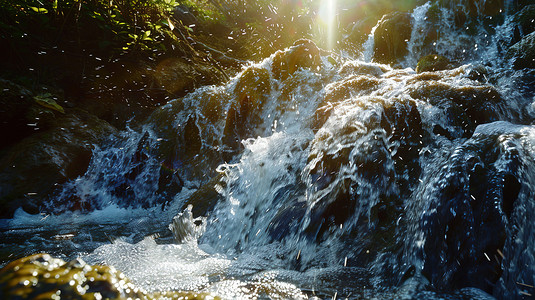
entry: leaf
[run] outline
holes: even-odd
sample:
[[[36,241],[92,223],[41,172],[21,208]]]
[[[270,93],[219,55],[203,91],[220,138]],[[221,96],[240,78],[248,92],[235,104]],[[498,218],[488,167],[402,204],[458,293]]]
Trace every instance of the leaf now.
[[[33,97],[37,104],[38,104],[44,107],[58,111],[62,113],[65,113],[63,107],[58,104],[57,104],[55,100],[51,98],[53,96],[49,93],[39,95]]]
[[[46,13],[44,14],[48,13],[48,10],[44,8],[32,7],[29,8],[38,13]]]
[[[175,27],[174,26],[169,18],[167,19],[167,23],[171,31],[173,31]]]

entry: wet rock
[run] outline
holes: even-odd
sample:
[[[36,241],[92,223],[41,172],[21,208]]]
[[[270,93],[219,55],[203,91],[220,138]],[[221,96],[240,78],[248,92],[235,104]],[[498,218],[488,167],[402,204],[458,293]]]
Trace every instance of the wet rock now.
[[[477,81],[483,83],[488,83],[489,72],[487,68],[485,66],[481,65],[470,65],[470,68],[466,77],[472,80]]]
[[[13,214],[14,210],[19,207],[30,213],[38,213],[46,197],[55,190],[56,186],[81,175],[86,171],[90,161],[94,145],[101,142],[115,132],[114,128],[107,123],[81,110],[74,110],[70,114],[56,116],[50,129],[31,135],[7,150],[5,154],[0,158],[0,201],[4,208],[1,213],[4,218]]]
[[[505,9],[505,5],[504,0],[491,0],[481,1],[473,0],[473,2],[479,2],[477,3],[480,7],[479,10],[480,14],[481,12],[486,16],[492,16],[490,17],[496,16],[502,13]],[[483,6],[481,9],[481,5]]]
[[[205,216],[211,211],[218,202],[224,199],[220,192],[225,188],[226,184],[223,179],[224,178],[222,174],[218,174],[203,185],[188,197],[185,201],[183,205],[183,209],[187,208],[189,205],[193,205],[191,211],[194,217]]]
[[[359,257],[360,263],[373,259],[374,255],[367,255],[366,250],[376,253],[388,245],[383,242],[393,239],[393,231],[391,227],[401,210],[400,195],[408,195],[420,173],[419,159],[420,141],[423,137],[422,121],[414,102],[403,100],[387,100],[382,98],[362,97],[357,100],[343,102],[334,107],[332,113],[311,143],[306,171],[310,179],[309,198],[313,202],[310,213],[311,221],[306,233],[320,241],[339,229],[342,234],[347,234],[351,242],[352,255]],[[374,228],[374,237],[365,234]]]
[[[535,32],[532,32],[520,40],[520,41],[509,48],[506,54],[506,58],[513,59],[513,68],[518,69],[528,68],[532,69],[535,68]]]
[[[352,75],[368,75],[378,77],[391,70],[387,66],[379,64],[370,63],[354,60],[356,61],[348,61],[342,65],[338,72],[340,76],[344,77]]]
[[[475,27],[475,24],[484,18],[485,23],[494,24],[500,18],[498,18],[504,11],[505,6],[503,0],[479,0],[459,1],[461,0],[451,1],[439,0],[437,5],[448,9],[453,13],[455,25],[460,28]],[[472,30],[475,28],[471,28],[468,30]]]
[[[295,42],[292,47],[284,51],[277,51],[274,55],[272,65],[272,70],[274,78],[282,80],[285,79],[299,69],[304,68],[314,71],[318,71],[321,67],[321,63],[320,50],[311,40],[302,39]]]
[[[167,168],[175,170],[182,180],[188,180],[193,177],[202,178],[210,178],[215,175],[215,168],[224,160],[220,157],[227,150],[217,151],[217,147],[221,147],[220,133],[214,131],[213,124],[219,124],[224,121],[225,116],[223,107],[226,106],[226,100],[218,95],[207,93],[205,100],[201,102],[198,107],[190,107],[186,104],[184,99],[177,99],[154,111],[146,122],[151,130],[159,140],[158,144],[153,147],[152,152]]]
[[[175,96],[182,96],[201,86],[213,84],[223,81],[223,76],[221,72],[212,66],[205,64],[195,64],[190,61],[187,61],[181,58],[173,58],[166,58],[159,62],[155,70],[154,76],[159,85],[169,93]]]
[[[199,22],[196,16],[193,14],[188,6],[181,4],[176,6],[175,6],[172,11],[173,18],[180,22],[185,26],[189,26],[193,25],[193,27],[198,26]]]
[[[445,57],[440,55],[434,54],[430,54],[420,58],[416,67],[416,72],[418,73],[451,69],[455,66]]]
[[[407,45],[411,37],[412,28],[411,21],[411,17],[410,13],[394,12],[383,16],[379,22],[374,34],[374,47],[373,60],[376,62],[386,64],[395,64],[404,58],[408,52]]]
[[[380,87],[381,82],[378,78],[362,75],[353,75],[347,77],[340,81],[329,84],[326,88],[326,92],[322,106],[326,105],[330,105],[355,97],[369,94]]]
[[[422,250],[424,262],[423,272],[435,287],[442,291],[467,287],[476,287],[492,293],[504,269],[508,269],[516,253],[523,250],[513,250],[523,245],[515,245],[514,228],[526,227],[525,216],[517,218],[514,213],[527,208],[526,200],[531,197],[531,176],[524,171],[533,165],[529,148],[531,147],[524,136],[534,129],[529,126],[516,126],[506,122],[496,122],[479,126],[471,138],[453,150],[448,158],[437,168],[438,172],[423,183],[426,188],[416,197],[430,200],[423,209],[420,225],[424,233],[425,243]]]
[[[271,90],[271,79],[267,70],[259,67],[250,67],[243,72],[238,81],[234,90],[234,94],[237,99],[231,105],[228,112],[223,133],[223,143],[233,149],[239,148],[241,140],[252,137],[252,131],[261,121],[261,112]]]
[[[225,75],[215,66],[198,59],[194,60],[180,57],[165,56],[153,61],[130,58],[111,63],[104,64],[97,69],[95,79],[88,83],[88,92],[77,104],[81,107],[118,128],[124,128],[127,124],[131,127],[143,121],[158,107],[168,102],[170,99],[183,96],[202,86],[220,83],[226,79]]]
[[[354,47],[359,51],[362,51],[364,43],[369,39],[369,35],[373,28],[376,24],[378,20],[374,17],[366,17],[359,20],[354,23],[349,31],[348,36],[344,40],[345,43]]]
[[[535,18],[535,6],[534,4],[528,5],[522,8],[520,11],[516,13],[513,19],[513,24],[515,24],[515,28],[513,41],[514,43],[518,42],[525,36],[535,31],[535,21],[533,21]]]
[[[417,99],[428,102],[444,111],[448,126],[449,125],[459,129],[454,132],[450,132],[451,136],[456,137],[467,137],[471,136],[477,125],[499,120],[500,116],[504,114],[505,105],[505,101],[500,94],[494,87],[486,85],[455,85],[444,82],[432,80],[418,82],[409,88],[408,93],[413,99]]]
[[[66,262],[58,258],[54,258],[47,254],[36,254],[13,261],[0,270],[0,298],[5,299],[58,299],[62,298],[69,299],[158,299],[162,298],[173,299],[181,298],[192,299],[214,299],[214,296],[206,293],[174,292],[149,293],[135,285],[123,274],[112,267],[100,265],[89,265],[80,259]]]

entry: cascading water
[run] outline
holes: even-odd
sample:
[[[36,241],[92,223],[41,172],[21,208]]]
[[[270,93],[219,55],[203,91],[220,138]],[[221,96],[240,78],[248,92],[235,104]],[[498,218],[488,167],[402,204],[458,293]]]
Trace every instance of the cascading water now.
[[[460,20],[451,7],[437,7],[427,3],[413,10],[409,52],[400,63],[405,70],[371,62],[373,52],[365,55],[369,62],[329,56],[305,40],[256,64],[252,64],[223,86],[203,87],[156,110],[140,130],[129,130],[111,138],[107,146],[95,150],[87,174],[67,184],[49,204],[59,215],[31,216],[22,212],[1,224],[7,238],[15,240],[37,226],[48,235],[54,227],[76,219],[76,226],[56,237],[65,240],[60,250],[45,238],[25,242],[25,246],[70,257],[79,255],[88,262],[112,265],[123,271],[131,280],[148,291],[183,290],[207,292],[226,298],[258,298],[295,299],[319,297],[449,299],[526,298],[535,293],[535,244],[534,211],[535,129],[533,125],[532,91],[524,85],[525,73],[511,70],[498,47],[513,35],[509,17],[489,31],[488,17],[461,24],[479,32],[469,35],[453,25]],[[466,64],[437,72],[417,73],[413,70],[419,57],[433,52]],[[442,35],[429,46],[425,38],[438,30]],[[122,237],[115,240],[108,235],[116,230]],[[93,212],[63,212],[75,208]],[[374,27],[369,42],[373,47]],[[175,242],[167,227],[170,222]],[[429,23],[429,15],[438,18]],[[102,230],[86,229],[101,226]]]

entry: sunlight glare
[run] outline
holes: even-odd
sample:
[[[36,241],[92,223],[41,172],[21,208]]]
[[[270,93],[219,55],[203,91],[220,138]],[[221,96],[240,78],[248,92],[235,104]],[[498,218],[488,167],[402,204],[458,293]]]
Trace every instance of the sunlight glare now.
[[[326,40],[326,45],[329,50],[333,50],[336,43],[336,35],[337,37],[336,31],[337,27],[336,22],[336,9],[337,5],[336,0],[322,0],[319,10],[319,15],[321,24],[326,32],[325,36]]]

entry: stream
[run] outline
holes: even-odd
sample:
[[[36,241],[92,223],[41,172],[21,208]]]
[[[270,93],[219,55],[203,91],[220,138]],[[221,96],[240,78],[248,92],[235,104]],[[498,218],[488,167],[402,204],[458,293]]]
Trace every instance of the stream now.
[[[67,260],[81,257],[86,263],[112,265],[146,291],[191,291],[208,293],[227,299],[528,299],[535,294],[535,149],[533,70],[513,68],[500,46],[514,37],[512,15],[505,14],[504,20],[490,30],[482,18],[476,35],[451,27],[452,10],[440,8],[441,26],[431,28],[426,16],[432,5],[427,3],[411,11],[412,32],[407,53],[394,67],[374,62],[374,37],[371,33],[360,56],[318,50],[312,42],[302,41],[259,62],[252,62],[228,82],[219,86],[204,86],[157,109],[142,126],[111,136],[107,143],[95,149],[87,173],[63,185],[47,205],[49,212],[33,216],[19,209],[13,218],[0,220],[1,266],[19,257],[42,252]],[[425,53],[436,53],[458,63],[446,70],[416,73],[417,60]],[[427,44],[426,37],[434,29],[442,33],[433,45]]]

